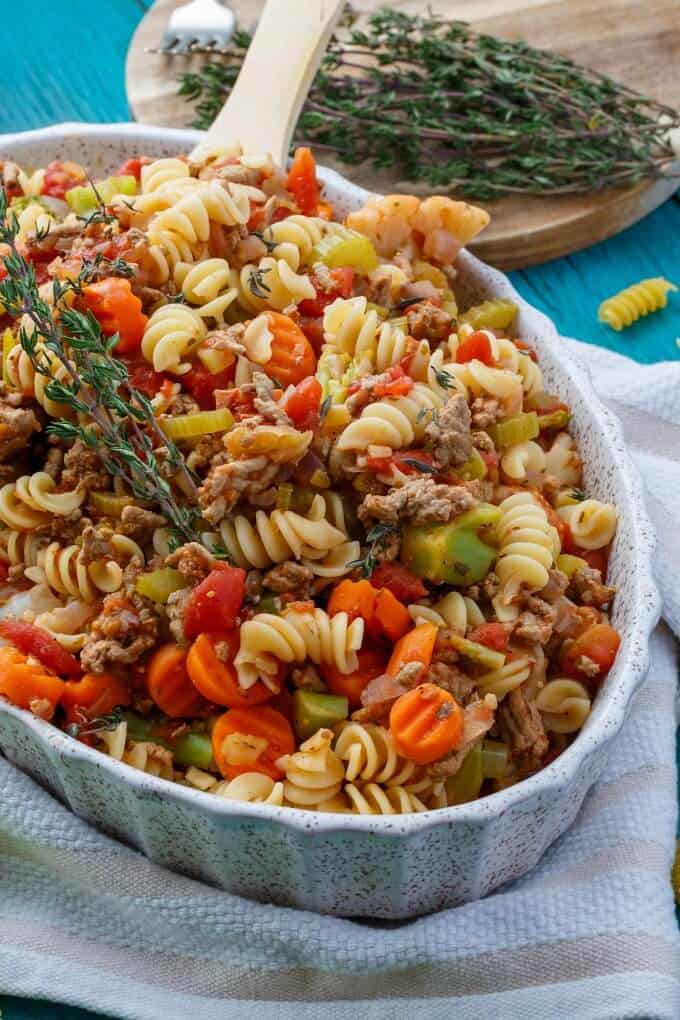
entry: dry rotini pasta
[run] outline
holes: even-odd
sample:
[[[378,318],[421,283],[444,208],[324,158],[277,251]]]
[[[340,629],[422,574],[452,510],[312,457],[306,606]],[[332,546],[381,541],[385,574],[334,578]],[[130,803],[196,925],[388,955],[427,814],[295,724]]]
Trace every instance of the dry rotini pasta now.
[[[599,320],[618,331],[633,324],[640,318],[665,307],[668,301],[668,293],[677,291],[677,286],[661,277],[642,280],[600,303],[598,314]]]

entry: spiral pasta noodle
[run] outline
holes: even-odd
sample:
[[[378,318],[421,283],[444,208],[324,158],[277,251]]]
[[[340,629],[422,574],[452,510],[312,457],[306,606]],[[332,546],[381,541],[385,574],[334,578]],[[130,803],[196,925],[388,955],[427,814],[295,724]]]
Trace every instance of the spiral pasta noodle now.
[[[278,760],[276,764],[286,772],[283,787],[285,802],[295,807],[316,808],[333,799],[341,790],[345,774],[342,762],[331,746],[333,735],[332,730],[320,729],[315,734],[301,745],[298,751]]]
[[[363,725],[356,722],[345,722],[337,726],[333,747],[337,755],[345,762],[345,777],[348,782],[353,781],[383,783],[400,786],[412,779],[416,771],[416,765],[398,754],[391,731],[382,726],[369,723]]]
[[[509,497],[500,504],[501,516],[497,531],[500,544],[499,555],[495,568],[501,587],[499,593],[492,601],[499,619],[511,619],[518,614],[513,602],[521,588],[531,591],[538,591],[548,583],[548,573],[559,550],[559,541],[555,529],[549,524],[546,513],[530,493],[519,492]]]
[[[505,475],[513,481],[523,482],[528,480],[534,482],[545,471],[547,464],[546,454],[539,444],[531,440],[516,444],[506,449],[501,458],[501,466]]]
[[[582,461],[573,438],[568,432],[560,432],[555,438],[550,448],[546,453],[545,471],[556,479],[563,486],[574,486],[580,484],[582,475]]]
[[[617,331],[629,326],[640,318],[667,306],[668,293],[677,291],[677,286],[661,277],[645,279],[623,290],[602,302],[599,307],[598,316],[599,320]]]
[[[266,804],[274,806],[282,806],[284,802],[284,784],[258,772],[243,773],[228,782],[218,783],[210,792],[225,799],[251,803]]]
[[[334,665],[341,673],[348,674],[358,669],[357,651],[361,647],[365,622],[359,618],[350,623],[347,614],[343,612],[330,616],[319,608],[309,612],[287,611],[278,616],[265,613],[257,614],[241,626],[241,645],[234,661],[241,687],[247,689],[260,680],[272,689],[277,688],[276,677],[281,662],[304,662],[307,658],[316,664],[326,663]]]
[[[190,171],[186,162],[178,158],[171,157],[167,158],[161,158],[141,167],[140,177],[141,191],[146,194],[156,191],[170,183],[190,176]]]
[[[6,372],[8,385],[26,395],[33,395],[37,401],[51,417],[59,417],[71,420],[75,419],[75,413],[70,407],[52,400],[46,393],[47,386],[53,380],[63,384],[71,384],[73,380],[68,368],[51,352],[42,345],[36,347],[35,357],[49,374],[37,372],[32,358],[23,348],[19,342],[10,351],[6,360]]]
[[[238,288],[233,285],[235,274],[233,274],[227,261],[220,258],[204,259],[195,265],[187,262],[178,262],[174,268],[174,281],[187,301],[196,306],[200,318],[213,318],[219,322],[223,321],[224,313],[238,296]]]
[[[299,215],[293,214],[280,221],[273,223],[264,230],[262,235],[266,244],[271,247],[271,254],[276,260],[284,259],[293,271],[297,271],[301,265],[308,264],[315,245],[326,235],[338,231],[339,225],[319,217]]]
[[[564,678],[556,678],[548,682],[536,696],[536,705],[542,715],[546,729],[558,733],[571,733],[580,729],[589,715],[591,706],[590,696],[584,685],[572,679]]]
[[[369,783],[360,786],[350,783],[344,785],[343,793],[350,800],[352,814],[377,815],[410,814],[428,810],[427,806],[414,794],[409,792],[402,786],[394,786],[384,789],[376,783]]]
[[[268,309],[282,310],[305,299],[313,299],[316,295],[315,289],[308,275],[296,273],[284,259],[276,259],[270,256],[264,256],[257,265],[249,263],[241,271],[239,281],[239,302],[245,309],[256,312]]]
[[[189,350],[206,336],[206,326],[198,312],[184,305],[171,303],[158,308],[149,319],[145,328],[141,348],[143,356],[152,364],[156,372],[168,371],[177,374],[182,374],[190,370],[190,364],[182,361]]]
[[[185,182],[188,187],[176,187],[183,182],[175,182],[175,192],[172,185],[165,185],[163,191],[173,204],[155,215],[150,225],[150,233],[169,232],[182,238],[190,244],[209,241],[211,223],[233,226],[246,223],[250,214],[250,203],[247,190],[237,185],[222,186],[215,181],[204,182],[192,179]]]
[[[360,417],[347,426],[340,436],[337,445],[340,451],[351,450],[364,452],[371,446],[383,446],[394,450],[409,446],[423,437],[426,426],[443,402],[428,386],[417,382],[406,396],[386,399],[370,404],[363,410]]]
[[[558,511],[559,516],[568,524],[575,543],[585,549],[593,550],[601,548],[611,543],[615,535],[617,524],[617,513],[614,506],[596,499],[587,499],[573,505],[560,507]]]
[[[62,493],[55,492],[56,484],[50,475],[45,472],[36,472],[32,475],[19,477],[14,483],[8,483],[0,488],[0,519],[8,527],[14,530],[29,531],[47,522],[50,515],[66,516],[79,508],[86,498],[86,490],[82,488]]]
[[[55,594],[81,599],[87,603],[92,603],[102,594],[108,594],[118,590],[123,584],[123,569],[120,563],[115,559],[99,560],[88,564],[84,563],[81,548],[74,544],[63,546],[56,541],[36,550],[29,540],[23,542],[23,553],[31,560],[35,556],[34,563],[23,559],[27,566],[26,576],[37,583],[44,582]],[[144,555],[137,543],[127,536],[112,535],[111,544],[117,557],[126,564],[134,560],[144,564]],[[7,545],[10,556],[21,547],[12,533]]]
[[[458,592],[452,591],[439,601],[432,605],[417,603],[408,606],[409,614],[416,624],[420,622],[429,622],[438,627],[450,629],[464,636],[468,628],[479,626],[485,622],[485,618],[480,608],[473,599]]]
[[[499,702],[511,691],[525,683],[531,675],[532,665],[531,659],[524,655],[517,655],[497,669],[486,673],[478,678],[477,683],[480,695],[494,694]]]

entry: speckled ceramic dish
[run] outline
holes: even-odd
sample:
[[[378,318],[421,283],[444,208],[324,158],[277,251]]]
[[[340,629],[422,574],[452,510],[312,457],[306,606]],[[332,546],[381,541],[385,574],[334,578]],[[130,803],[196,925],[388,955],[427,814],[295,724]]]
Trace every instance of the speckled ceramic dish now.
[[[574,430],[585,458],[588,491],[618,506],[620,523],[611,561],[611,579],[619,587],[613,619],[623,638],[618,657],[580,735],[556,761],[534,776],[506,790],[465,805],[410,816],[364,817],[318,813],[227,801],[154,778],[96,752],[28,713],[0,701],[0,748],[11,761],[41,782],[81,817],[139,848],[155,862],[250,898],[345,916],[361,915],[395,919],[411,917],[478,898],[533,867],[550,844],[571,824],[587,792],[602,770],[611,741],[621,727],[632,696],[644,678],[648,662],[648,638],[660,610],[651,568],[653,533],[617,421],[598,401],[586,373],[567,356],[550,320],[521,300],[505,277],[464,252],[460,255],[458,295],[464,307],[490,296],[510,297],[520,305],[520,336],[536,346],[548,388],[563,395],[574,411]],[[199,134],[133,125],[67,125],[0,138],[0,158],[12,158],[27,166],[43,165],[55,158],[76,159],[98,174],[112,171],[128,154],[170,155],[193,148]],[[367,194],[331,171],[322,173],[329,199],[344,211],[360,206]]]

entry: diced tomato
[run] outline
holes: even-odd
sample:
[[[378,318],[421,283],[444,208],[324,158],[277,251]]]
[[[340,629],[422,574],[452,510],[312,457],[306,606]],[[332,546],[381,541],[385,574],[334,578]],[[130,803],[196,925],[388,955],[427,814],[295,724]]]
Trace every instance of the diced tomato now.
[[[232,388],[217,390],[214,395],[215,399],[215,406],[218,408],[228,408],[236,421],[240,421],[246,418],[255,416],[254,393],[245,392],[239,387]]]
[[[202,410],[212,410],[216,405],[216,399],[215,394],[217,390],[228,389],[233,383],[235,372],[235,361],[234,364],[223,370],[213,374],[202,366],[195,366],[181,378],[182,385],[194,398]]]
[[[25,654],[34,656],[48,669],[60,675],[80,675],[82,671],[80,664],[75,657],[63,649],[56,639],[49,633],[43,629],[22,621],[8,619],[0,621],[0,636],[9,642]]]
[[[395,451],[391,458],[391,464],[395,469],[404,474],[431,474],[434,472],[427,470],[434,467],[434,459],[432,454],[426,451],[417,449],[413,449],[405,451]],[[418,465],[423,465],[424,471]]]
[[[307,216],[316,214],[320,200],[321,190],[316,174],[316,164],[310,149],[306,147],[299,147],[296,151],[286,181],[287,190],[293,195],[300,211]]]
[[[250,217],[247,224],[247,228],[250,233],[260,232],[264,226],[265,218],[264,205],[260,204],[250,203]]]
[[[322,395],[321,383],[315,378],[311,376],[298,383],[294,390],[286,399],[284,409],[297,428],[303,431],[317,427],[319,422],[319,412]]]
[[[193,637],[203,632],[228,631],[235,627],[238,614],[244,600],[246,572],[242,569],[222,564],[214,570],[193,590],[186,607],[184,622],[185,637]]]
[[[403,396],[408,394],[412,389],[414,384],[413,380],[405,371],[401,365],[394,365],[384,373],[390,377],[388,381],[378,383],[373,387],[373,391],[376,397],[397,396]]]
[[[67,191],[76,186],[83,185],[87,179],[85,170],[78,164],[69,161],[65,162],[53,161],[46,168],[41,191],[42,195],[48,195],[56,198],[63,199]]]
[[[324,342],[323,325],[322,318],[315,318],[307,316],[303,316],[298,323],[301,329],[311,344],[318,357]]]
[[[326,290],[318,277],[313,273],[309,276],[316,291],[316,297],[312,299],[305,299],[299,303],[298,308],[300,315],[304,317],[319,318],[323,316],[325,308],[339,297],[348,298],[352,293],[354,270],[350,267],[343,267],[330,270],[330,275],[334,284]]]
[[[122,163],[117,173],[118,176],[134,176],[139,183],[141,176],[141,170],[142,166],[152,163],[151,157],[143,156],[131,158]]]
[[[581,680],[585,678],[599,681],[606,675],[615,660],[620,642],[620,636],[617,631],[608,624],[598,623],[588,629],[565,647],[560,657],[561,665],[565,675]],[[586,657],[597,665],[599,671],[596,676],[592,678],[580,667],[579,662],[582,657]]]
[[[468,636],[471,641],[484,645],[497,651],[502,651],[507,647],[508,641],[508,634],[503,624],[496,622],[489,622],[481,625],[474,629]]]
[[[119,358],[127,367],[130,385],[148,397],[152,399],[166,382],[170,382],[169,378],[162,373],[155,372],[151,364],[145,360],[125,357]]]
[[[495,363],[491,346],[491,342],[486,332],[480,330],[473,333],[461,343],[456,352],[456,361],[459,363],[465,363],[474,360],[478,360],[487,365],[492,367]]]
[[[427,595],[427,590],[421,579],[410,572],[406,567],[397,561],[381,563],[376,567],[371,577],[371,584],[377,588],[386,588],[401,602],[407,605]]]
[[[5,582],[8,576],[10,563],[4,561],[0,561],[0,582]]]

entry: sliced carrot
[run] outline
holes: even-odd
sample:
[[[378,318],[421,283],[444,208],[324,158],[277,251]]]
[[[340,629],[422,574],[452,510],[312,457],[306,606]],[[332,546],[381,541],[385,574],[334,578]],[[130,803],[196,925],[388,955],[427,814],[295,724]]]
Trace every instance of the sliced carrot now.
[[[316,164],[310,148],[305,147],[297,147],[287,178],[286,186],[288,191],[292,194],[301,212],[307,215],[317,215],[320,198],[320,187],[316,175]]]
[[[404,635],[396,644],[386,670],[387,675],[396,677],[404,665],[411,662],[417,662],[422,663],[424,668],[428,667],[431,660],[438,632],[438,628],[433,623],[422,623]]]
[[[31,709],[43,718],[50,719],[61,698],[65,685],[63,680],[47,672],[40,663],[33,661],[13,647],[5,646],[0,648],[0,695],[4,695],[12,704],[25,709]]]
[[[173,718],[191,716],[200,713],[204,703],[190,679],[187,670],[187,655],[185,650],[176,644],[166,644],[158,649],[151,658],[147,668],[147,684],[149,695],[157,706],[167,715]]]
[[[316,358],[313,347],[299,326],[288,316],[276,311],[266,311],[270,329],[273,335],[271,346],[271,357],[262,367],[263,371],[272,378],[278,380],[285,388],[291,385],[296,385],[306,378],[314,374],[316,367]]]
[[[283,714],[267,706],[259,706],[255,708],[237,708],[229,710],[217,719],[212,732],[213,756],[220,772],[226,778],[233,778],[245,772],[260,772],[274,779],[281,779],[284,773],[274,764],[282,755],[294,753],[295,747],[295,737],[290,724]]]
[[[328,604],[328,612],[331,616],[341,612],[347,612],[350,621],[360,617],[366,620],[371,620],[374,614],[378,592],[368,580],[353,581],[346,578],[333,588]]]
[[[235,630],[221,633],[200,634],[193,643],[187,657],[187,668],[190,679],[196,690],[209,700],[221,705],[237,708],[243,708],[261,703],[270,699],[275,694],[259,681],[245,691],[239,686],[237,674],[232,662],[239,648],[239,632]],[[226,661],[217,654],[216,647],[219,642],[228,654]]]
[[[66,712],[67,723],[76,722],[85,714],[90,717],[100,716],[112,712],[114,708],[131,704],[132,699],[130,687],[117,675],[106,673],[100,674],[88,673],[78,680],[69,681],[65,684],[61,699],[61,703]]]
[[[398,750],[402,754],[418,764],[425,765],[437,760],[456,748],[461,739],[463,727],[463,714],[460,706],[451,694],[434,684],[424,683],[398,698],[390,710],[390,728]]]
[[[355,673],[343,674],[333,664],[321,664],[319,668],[330,692],[336,695],[347,697],[351,709],[361,708],[361,694],[370,681],[383,674],[387,665],[387,654],[383,650],[365,647],[361,649],[357,654],[359,666]]]
[[[411,625],[411,619],[407,609],[386,587],[379,590],[375,604],[374,617],[381,631],[392,641],[396,641],[405,635]]]

